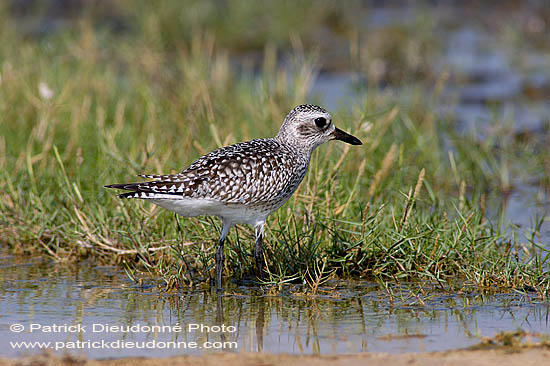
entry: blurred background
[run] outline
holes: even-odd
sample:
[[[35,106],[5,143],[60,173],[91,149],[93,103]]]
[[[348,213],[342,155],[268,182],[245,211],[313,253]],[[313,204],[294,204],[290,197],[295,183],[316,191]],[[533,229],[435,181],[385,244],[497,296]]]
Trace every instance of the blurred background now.
[[[21,47],[33,44],[54,55],[55,46],[79,36],[78,43],[82,55],[68,49],[64,57],[97,57],[106,62],[116,61],[112,57],[138,58],[144,71],[155,74],[159,82],[170,77],[178,58],[199,39],[208,39],[210,52],[226,54],[230,61],[232,75],[258,72],[267,67],[290,67],[296,57],[302,57],[313,63],[320,77],[312,80],[329,103],[346,102],[349,90],[334,90],[353,85],[356,89],[368,85],[384,88],[399,86],[403,87],[432,86],[444,75],[455,88],[446,91],[456,97],[465,109],[473,104],[489,104],[501,106],[512,99],[518,104],[525,101],[541,101],[549,96],[548,61],[550,6],[544,0],[520,1],[350,1],[343,3],[331,1],[163,1],[159,2],[112,0],[6,0],[2,6],[3,34],[16,37]],[[483,113],[482,108],[470,108],[460,120],[471,124],[477,119],[491,119],[491,113]],[[518,124],[536,126],[535,117],[527,111],[520,113]]]

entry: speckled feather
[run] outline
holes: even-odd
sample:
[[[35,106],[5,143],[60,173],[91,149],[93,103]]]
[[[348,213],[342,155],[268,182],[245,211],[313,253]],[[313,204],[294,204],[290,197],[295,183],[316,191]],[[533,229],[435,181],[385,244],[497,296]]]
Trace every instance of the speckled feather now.
[[[114,185],[109,187],[134,191],[128,193],[120,194],[120,198],[178,199],[187,198],[210,199],[226,203],[243,204],[249,206],[277,204],[288,199],[297,188],[306,173],[309,159],[303,152],[281,143],[273,138],[253,140],[232,145],[217,149],[198,159],[180,173],[172,175],[140,175],[145,178],[155,179],[150,182],[133,183]]]

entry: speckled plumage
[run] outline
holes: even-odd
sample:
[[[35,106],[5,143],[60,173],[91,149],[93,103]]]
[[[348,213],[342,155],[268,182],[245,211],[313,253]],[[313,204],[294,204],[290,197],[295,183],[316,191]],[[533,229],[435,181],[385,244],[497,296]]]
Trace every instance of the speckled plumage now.
[[[258,139],[240,143],[215,150],[198,159],[180,173],[172,175],[143,175],[141,177],[155,179],[150,182],[123,184],[116,187],[133,191],[119,196],[123,198],[135,198],[173,200],[179,200],[187,198],[216,200],[223,203],[245,205],[250,208],[255,208],[269,210],[278,208],[292,195],[305,175],[309,161],[309,157],[299,150],[272,139]]]
[[[221,238],[216,256],[218,288],[221,288],[221,270],[220,263],[223,263],[223,242],[230,228],[235,224],[242,223],[253,224],[256,229],[256,261],[261,277],[263,258],[261,246],[264,223],[269,214],[284,204],[296,190],[306,174],[313,150],[323,143],[333,139],[338,139],[355,145],[362,144],[359,140],[334,127],[330,114],[321,107],[307,104],[295,107],[286,117],[277,135],[272,138],[257,139],[228,146],[217,149],[201,157],[180,173],[171,175],[140,175],[153,181],[109,185],[105,187],[122,189],[130,192],[119,194],[120,198],[137,198],[144,199],[184,216],[212,215],[221,217],[223,224]]]

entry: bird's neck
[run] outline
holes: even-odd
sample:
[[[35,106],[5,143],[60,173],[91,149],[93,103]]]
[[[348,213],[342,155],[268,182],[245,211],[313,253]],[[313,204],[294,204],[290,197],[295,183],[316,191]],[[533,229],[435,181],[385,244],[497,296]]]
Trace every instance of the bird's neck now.
[[[316,146],[313,146],[309,144],[305,144],[303,140],[298,139],[291,135],[280,131],[273,139],[279,143],[287,147],[291,151],[298,155],[306,156],[308,161],[309,161],[312,153]]]

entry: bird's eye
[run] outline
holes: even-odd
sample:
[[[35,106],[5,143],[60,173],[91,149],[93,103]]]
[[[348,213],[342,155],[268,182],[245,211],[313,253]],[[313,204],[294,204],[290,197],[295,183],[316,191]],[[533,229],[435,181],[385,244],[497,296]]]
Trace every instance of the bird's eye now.
[[[314,121],[317,127],[322,128],[326,125],[327,121],[326,118],[322,117],[319,117],[314,120]]]

